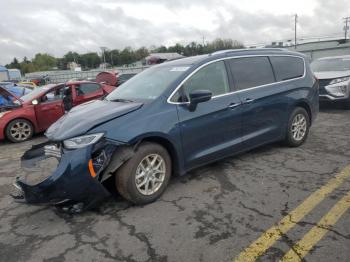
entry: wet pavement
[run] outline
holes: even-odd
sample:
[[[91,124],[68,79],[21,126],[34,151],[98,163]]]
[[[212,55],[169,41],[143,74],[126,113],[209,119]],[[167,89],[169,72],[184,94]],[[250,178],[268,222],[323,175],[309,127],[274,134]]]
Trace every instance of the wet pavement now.
[[[111,197],[99,209],[72,216],[58,212],[53,207],[41,206],[32,206],[16,203],[9,196],[13,179],[21,173],[19,158],[31,145],[44,141],[44,137],[38,136],[31,141],[20,144],[0,143],[0,261],[184,261],[232,261],[247,247],[267,230],[286,216],[312,194],[350,164],[350,111],[328,108],[321,112],[312,128],[307,142],[299,148],[289,148],[279,144],[272,144],[198,169],[185,176],[173,178],[168,188],[160,200],[145,206],[133,206],[119,197]],[[350,189],[350,179],[345,180],[299,221],[287,233],[283,233],[261,256],[255,258],[259,261],[278,261],[312,228],[319,227],[318,222]],[[327,227],[325,236],[301,259],[305,261],[350,261],[350,211],[346,210],[334,225]]]

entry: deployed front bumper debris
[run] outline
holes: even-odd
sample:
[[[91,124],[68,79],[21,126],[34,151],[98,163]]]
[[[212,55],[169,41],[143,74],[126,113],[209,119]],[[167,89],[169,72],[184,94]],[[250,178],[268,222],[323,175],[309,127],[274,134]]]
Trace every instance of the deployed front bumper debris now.
[[[21,161],[24,172],[24,176],[18,177],[14,183],[15,191],[12,195],[15,200],[28,203],[35,204],[49,203],[61,207],[67,208],[73,212],[77,212],[94,207],[110,194],[102,184],[120,165],[132,156],[133,150],[128,147],[103,140],[97,144],[74,150],[68,150],[61,147],[61,144],[57,143],[48,142],[34,146],[23,155]]]

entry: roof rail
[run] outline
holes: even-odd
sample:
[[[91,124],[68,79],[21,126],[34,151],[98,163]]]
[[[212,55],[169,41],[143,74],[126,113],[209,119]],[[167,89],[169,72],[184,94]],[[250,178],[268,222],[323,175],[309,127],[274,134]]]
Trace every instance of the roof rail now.
[[[229,53],[234,52],[251,51],[258,51],[256,52],[263,51],[288,51],[288,49],[282,48],[248,48],[246,49],[231,49],[216,51],[209,54],[211,55],[215,55]]]

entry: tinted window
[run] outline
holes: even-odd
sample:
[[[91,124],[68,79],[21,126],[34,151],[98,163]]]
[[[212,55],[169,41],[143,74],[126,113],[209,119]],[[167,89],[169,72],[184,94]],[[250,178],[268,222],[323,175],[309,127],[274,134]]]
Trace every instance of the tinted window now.
[[[233,75],[236,89],[240,90],[253,87],[267,84],[275,82],[275,81],[271,65],[267,57],[250,57],[246,58],[240,58],[229,60],[231,71]]]
[[[79,95],[83,95],[95,92],[100,89],[100,86],[98,84],[88,83],[83,83],[85,84],[80,84],[80,85],[76,87],[77,94]]]
[[[275,72],[276,78],[277,81],[281,81],[295,78],[302,77],[304,73],[304,62],[302,58],[283,56],[271,56],[273,57],[269,57]]]
[[[182,90],[188,98],[188,94],[196,90],[207,90],[211,91],[213,96],[214,96],[230,92],[228,81],[225,65],[223,61],[219,61],[208,65],[204,67],[197,72],[186,81],[183,85]]]

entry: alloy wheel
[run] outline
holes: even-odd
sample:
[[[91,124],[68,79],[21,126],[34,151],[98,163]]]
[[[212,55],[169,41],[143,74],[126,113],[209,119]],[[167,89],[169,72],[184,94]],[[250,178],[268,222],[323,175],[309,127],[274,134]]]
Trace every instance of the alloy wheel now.
[[[20,121],[19,121],[15,123],[14,123],[10,129],[10,134],[14,139],[18,141],[22,141],[26,140],[30,137],[32,132],[31,128],[28,123]]]
[[[297,141],[300,141],[305,137],[307,129],[307,122],[306,117],[302,114],[298,114],[296,115],[295,115],[294,119],[293,119],[291,128],[293,139]]]
[[[135,180],[136,185],[137,189],[141,194],[146,195],[151,195],[157,192],[161,187],[164,181],[166,172],[166,165],[163,157],[157,154],[150,154],[143,158],[136,169]]]

